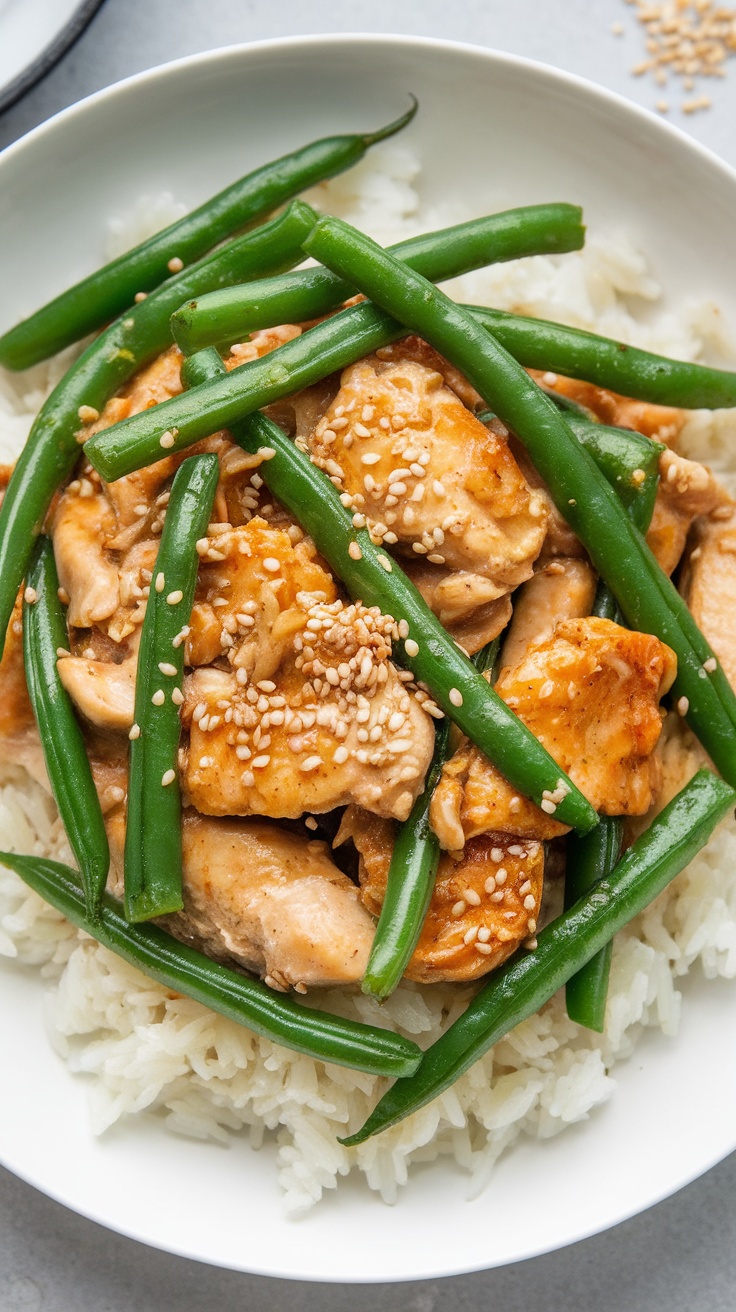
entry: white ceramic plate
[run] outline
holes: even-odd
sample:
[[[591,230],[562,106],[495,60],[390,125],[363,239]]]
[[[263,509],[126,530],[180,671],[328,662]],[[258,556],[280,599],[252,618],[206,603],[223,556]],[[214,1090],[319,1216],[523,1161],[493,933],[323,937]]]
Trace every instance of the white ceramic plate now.
[[[101,4],[103,0],[0,0],[0,113],[24,94],[47,73],[81,34]]]
[[[690,140],[621,99],[544,66],[468,47],[405,38],[337,37],[281,41],[205,54],[135,77],[61,114],[0,157],[0,251],[5,252],[0,330],[100,262],[107,218],[129,212],[140,194],[170,190],[178,200],[193,205],[246,169],[321,134],[371,127],[402,110],[409,89],[421,97],[421,111],[406,138],[423,158],[422,193],[430,202],[457,188],[476,211],[555,199],[581,202],[596,231],[627,231],[647,254],[673,305],[689,296],[714,298],[736,322],[736,270],[732,256],[736,175]],[[41,983],[8,962],[0,967],[0,1158],[10,1169],[84,1215],[152,1245],[212,1263],[275,1276],[347,1281],[379,1281],[440,1276],[501,1264],[559,1247],[617,1223],[683,1186],[736,1147],[736,986],[687,981],[682,1031],[676,1040],[646,1037],[629,1063],[617,1069],[618,1092],[593,1118],[546,1143],[527,1142],[506,1155],[482,1198],[466,1203],[464,1174],[444,1163],[418,1170],[394,1210],[351,1181],[299,1223],[287,1222],[281,1210],[271,1149],[255,1155],[240,1141],[225,1149],[171,1137],[156,1121],[130,1121],[96,1142],[88,1129],[85,1089],[52,1053],[43,1029]]]

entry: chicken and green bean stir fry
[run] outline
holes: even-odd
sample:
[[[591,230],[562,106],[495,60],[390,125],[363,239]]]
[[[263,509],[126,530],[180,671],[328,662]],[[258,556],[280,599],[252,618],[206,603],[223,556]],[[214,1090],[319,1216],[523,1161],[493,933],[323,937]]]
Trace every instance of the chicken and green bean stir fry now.
[[[0,363],[21,370],[91,331],[98,332],[46,401],[5,488],[0,517],[0,731],[5,752],[52,787],[78,868],[11,853],[1,859],[76,924],[162,982],[303,1053],[398,1079],[352,1143],[379,1131],[437,1095],[501,1036],[565,985],[570,1018],[603,1028],[611,938],[690,861],[736,798],[736,504],[708,469],[677,453],[685,407],[736,405],[736,375],[659,357],[558,324],[451,301],[435,283],[496,261],[575,251],[585,242],[580,210],[561,202],[492,214],[385,250],[346,223],[317,214],[297,193],[343,169],[411,119],[415,109],[379,133],[325,139],[257,170],[206,205],[61,296],[0,338]],[[393,1031],[348,1020],[299,999],[314,988],[359,988],[381,1000],[404,978],[423,984],[483,981],[466,1011],[426,1053]],[[550,922],[546,895],[566,870],[565,910]]]

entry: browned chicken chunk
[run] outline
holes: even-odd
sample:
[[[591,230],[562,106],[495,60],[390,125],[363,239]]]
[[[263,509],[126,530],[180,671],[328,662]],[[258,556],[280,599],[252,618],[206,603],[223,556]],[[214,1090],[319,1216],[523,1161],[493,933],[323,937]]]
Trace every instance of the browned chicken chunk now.
[[[236,963],[263,976],[270,985],[281,990],[293,985],[302,993],[307,987],[357,982],[363,977],[374,933],[373,921],[361,904],[357,888],[333,863],[327,845],[283,830],[265,820],[211,819],[189,811],[183,817],[184,910],[162,922],[172,934],[220,961]],[[107,822],[118,879],[124,839],[124,813],[120,807]]]
[[[390,659],[393,642],[398,636],[394,621],[358,604],[346,605],[336,597],[333,580],[313,558],[315,550],[306,541],[293,546],[287,533],[256,518],[245,527],[220,534],[212,542],[218,560],[201,583],[210,598],[194,612],[190,637],[193,664],[226,651],[231,669],[209,668],[195,671],[187,681],[185,719],[192,722],[183,780],[191,803],[204,813],[296,817],[308,810],[321,812],[354,801],[380,814],[405,819],[421,786],[432,754],[433,726],[416,695],[408,691]],[[199,622],[205,605],[217,619],[211,647],[204,648],[205,638],[214,621]]]
[[[652,754],[662,728],[658,702],[674,681],[677,661],[672,651],[653,636],[626,630],[611,622],[593,617],[559,623],[552,637],[530,649],[517,666],[503,668],[495,688],[543,744],[597,810],[612,815],[642,814],[651,806],[657,768]],[[544,839],[565,831],[553,818],[559,797],[550,794],[540,809],[515,796],[506,781],[475,747],[465,743],[445,767],[431,806],[431,823],[444,848],[457,849],[472,836],[494,828]]]
[[[681,582],[682,592],[695,619],[713,649],[731,685],[736,689],[736,506],[727,518],[700,519],[697,523]]]
[[[486,429],[444,384],[441,375],[412,361],[384,362],[372,357],[348,368],[342,376],[340,390],[308,441],[313,459],[346,494],[355,513],[366,516],[376,539],[427,558],[428,562],[482,575],[493,584],[498,598],[529,576],[545,535],[545,516],[541,498],[529,489],[505,441]]]
[[[494,833],[475,838],[466,845],[462,860],[455,862],[448,856],[441,857],[432,898],[422,932],[405,973],[406,978],[424,983],[474,980],[496,968],[536,931],[542,893],[544,861],[542,845],[538,841],[524,842],[512,835]],[[360,855],[359,875],[362,901],[375,917],[379,916],[384,897],[395,832],[392,822],[379,821],[356,808],[348,809],[337,840],[352,839]]]

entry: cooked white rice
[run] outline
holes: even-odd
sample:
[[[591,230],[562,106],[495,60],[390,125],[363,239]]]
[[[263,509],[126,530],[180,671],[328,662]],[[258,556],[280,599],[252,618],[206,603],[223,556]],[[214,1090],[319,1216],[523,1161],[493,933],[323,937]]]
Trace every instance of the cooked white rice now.
[[[602,1038],[569,1022],[559,996],[498,1044],[447,1093],[403,1124],[350,1152],[336,1138],[361,1124],[381,1093],[381,1081],[294,1054],[164,990],[69,925],[9,872],[0,867],[0,954],[37,966],[49,984],[48,1026],[52,1041],[73,1072],[88,1075],[92,1126],[100,1135],[119,1118],[141,1110],[157,1113],[168,1130],[197,1138],[223,1139],[246,1128],[255,1146],[268,1130],[277,1136],[279,1177],[292,1214],[309,1207],[351,1170],[358,1170],[387,1203],[395,1200],[411,1164],[449,1154],[467,1169],[471,1197],[483,1189],[499,1156],[522,1133],[544,1139],[588,1115],[614,1092],[613,1066],[630,1055],[646,1026],[676,1035],[681,1002],[676,982],[694,965],[708,977],[736,977],[736,823],[728,822],[672,886],[615,941],[606,1033]],[[452,287],[458,298],[546,316],[684,358],[736,358],[714,306],[697,304],[676,315],[652,313],[660,293],[643,256],[624,238],[593,233],[584,252],[558,257],[539,257],[465,276]],[[453,208],[420,213],[414,185],[420,166],[408,150],[393,142],[378,149],[351,173],[315,190],[310,198],[387,241],[470,216]],[[397,1029],[427,1047],[467,1005],[472,989],[403,984],[383,1007],[359,994],[327,993],[309,1000],[353,1018]],[[0,847],[70,858],[53,802],[23,772],[6,768],[0,782]],[[0,461],[14,458],[42,401],[67,362],[55,361],[19,378],[0,374]],[[682,435],[683,452],[711,464],[736,490],[735,412],[693,414]],[[169,195],[145,200],[110,233],[111,254],[182,213]],[[646,321],[636,319],[635,306],[647,307]]]

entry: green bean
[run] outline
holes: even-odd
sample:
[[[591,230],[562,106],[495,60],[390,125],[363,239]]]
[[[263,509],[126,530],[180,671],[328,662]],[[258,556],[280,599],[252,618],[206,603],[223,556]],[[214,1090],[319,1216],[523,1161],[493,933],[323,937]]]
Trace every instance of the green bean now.
[[[716,825],[736,799],[735,791],[708,770],[701,770],[664,810],[617,864],[613,871],[539,934],[536,951],[515,956],[493,973],[460,1018],[425,1053],[416,1074],[390,1087],[362,1128],[342,1142],[353,1146],[397,1123],[438,1096],[517,1024],[537,1011],[587,961],[665,888],[706,843]]]
[[[55,492],[72,470],[80,454],[80,408],[87,407],[90,414],[100,411],[125,381],[172,343],[168,319],[184,297],[231,281],[257,275],[265,268],[289,268],[301,258],[300,244],[316,213],[298,200],[278,218],[227,245],[213,255],[172,278],[119,319],[94,340],[51,393],[34,422],[26,444],[14,469],[0,509],[0,654],[17,592],[26,570],[34,539],[40,530]]]
[[[184,395],[158,405],[155,419],[150,411],[132,417],[90,438],[84,453],[108,481],[113,481],[161,457],[158,445],[162,429],[174,436],[172,451],[179,451],[249,413],[302,389],[406,334],[404,329],[388,316],[370,304],[359,304],[334,315],[261,359],[249,362],[198,388],[197,397]],[[424,274],[437,281],[445,280],[458,268],[461,257],[455,239],[445,244],[443,233],[428,235],[422,257]],[[475,259],[482,264],[494,256],[493,227],[488,228],[489,220],[478,220],[466,227],[474,236],[467,249],[475,251]],[[467,255],[461,261],[467,267]]]
[[[209,345],[228,345],[255,330],[286,323],[301,323],[324,316],[354,294],[354,289],[327,269],[317,267],[259,281],[251,286],[235,286],[215,291],[184,304],[172,317],[172,332],[177,343],[187,355]],[[580,249],[585,241],[580,208],[565,204],[548,204],[510,210],[406,240],[390,248],[397,257],[431,278],[438,246],[442,246],[445,263],[444,279],[459,276],[481,265],[545,253],[559,253]]]
[[[261,414],[253,415],[230,428],[234,440],[251,454],[263,449],[276,453],[260,465],[260,473],[273,495],[288,509],[312,537],[318,549],[352,596],[402,622],[407,636],[398,644],[401,661],[427,686],[439,707],[498,767],[515,788],[541,803],[546,792],[569,789],[557,808],[558,818],[585,833],[597,820],[596,813],[530,731],[481,676],[439,622],[398,564],[372,543],[367,529],[355,530],[350,512],[343,506],[333,485],[277,426]],[[200,380],[225,367],[213,347],[188,359],[183,370],[184,382],[196,388],[192,395],[198,397],[208,384]],[[356,543],[360,554],[356,561],[349,551]]]
[[[395,134],[410,122],[417,110],[416,100],[410,110],[392,123],[374,133],[326,137],[252,171],[179,220],[85,278],[0,337],[0,364],[15,370],[24,369],[53,354],[124,312],[134,301],[137,294],[150,292],[168,277],[172,262],[192,263],[224,239],[271,212],[297,193],[356,164],[370,146]],[[199,293],[184,293],[182,300]]]
[[[602,816],[599,825],[588,835],[568,841],[565,880],[565,906],[567,910],[602,880],[610,875],[619,860],[623,837],[623,822],[619,817]],[[603,1033],[613,942],[609,942],[566,981],[566,1010],[570,1019],[599,1033]]]
[[[187,625],[192,609],[199,562],[195,544],[206,533],[219,475],[219,462],[214,454],[203,454],[184,460],[174,477],[142,627],[137,664],[135,699],[135,719],[130,745],[127,817],[124,866],[125,912],[129,921],[141,921],[178,910],[182,907],[182,855],[181,804],[177,759],[180,736],[180,710],[184,663],[183,628]]]
[[[408,1076],[416,1069],[422,1053],[415,1043],[393,1032],[301,1005],[289,996],[278,994],[260,982],[214,961],[152,924],[128,925],[118,902],[108,894],[104,894],[101,917],[96,923],[88,917],[76,872],[49,859],[1,852],[0,863],[15,871],[37,894],[101,944],[168,989],[178,992],[264,1037],[316,1059],[383,1076]]]
[[[23,641],[26,682],[37,725],[49,780],[69,842],[80,869],[87,916],[92,920],[96,919],[109,868],[109,847],[103,818],[81,730],[76,718],[71,700],[59,677],[57,666],[58,651],[67,649],[69,640],[63,611],[58,595],[59,586],[52,546],[49,538],[41,537],[36,544],[28,575],[23,614]]]
[[[555,323],[478,306],[465,306],[475,320],[485,326],[505,350],[525,367],[547,370],[591,383],[646,402],[690,409],[732,407],[736,405],[736,373],[671,359],[584,331]]]
[[[673,648],[679,660],[674,695],[687,715],[689,723],[725,779],[736,784],[736,697],[718,667],[711,678],[703,665],[704,658],[684,630],[667,598],[666,580],[615,493],[589,454],[576,440],[561,413],[498,342],[468,312],[362,234],[336,218],[322,218],[304,242],[304,250],[356,284],[380,306],[435,346],[470,380],[485,401],[524,445],[560,512],[586,548],[597,571],[609,585],[629,625],[654,634]]]

